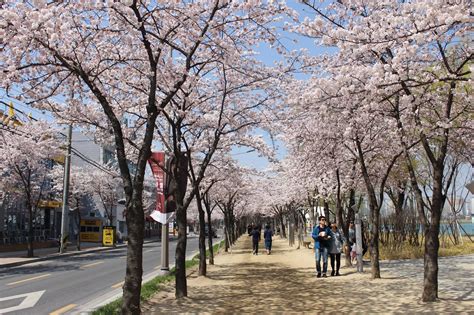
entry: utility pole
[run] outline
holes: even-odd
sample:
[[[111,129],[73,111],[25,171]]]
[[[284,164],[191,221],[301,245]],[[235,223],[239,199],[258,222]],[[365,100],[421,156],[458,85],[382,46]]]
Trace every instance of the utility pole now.
[[[162,237],[161,258],[161,270],[164,274],[169,272],[169,231],[168,222],[164,223],[162,223]]]
[[[362,230],[361,228],[362,226],[359,212],[355,212],[355,222],[356,240],[356,244],[357,264],[357,272],[363,272],[363,260],[362,253],[363,249],[362,238]]]
[[[169,222],[167,221],[162,223],[161,248],[161,271],[164,275],[169,273]],[[171,165],[167,160],[171,158],[171,154],[173,149],[172,146],[171,124],[169,124],[168,133],[169,131],[169,148],[165,152],[165,161],[164,166]],[[171,171],[171,166],[170,169],[166,169],[165,176],[171,176],[169,172]],[[167,177],[163,184],[163,188],[165,189],[164,185],[165,186],[169,181]],[[166,211],[166,199],[165,201],[165,213]],[[170,187],[166,187],[167,190]]]
[[[62,255],[66,250],[69,230],[68,221],[69,208],[68,206],[69,184],[70,173],[71,155],[72,130],[71,123],[68,127],[67,142],[67,152],[65,161],[65,165],[63,181],[62,211],[61,229],[60,252]]]

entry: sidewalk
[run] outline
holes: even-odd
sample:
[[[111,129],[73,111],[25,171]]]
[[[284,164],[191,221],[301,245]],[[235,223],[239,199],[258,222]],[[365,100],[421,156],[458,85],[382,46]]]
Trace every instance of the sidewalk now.
[[[34,252],[35,257],[30,258],[26,257],[27,252],[26,250],[10,252],[0,252],[0,268],[13,267],[35,262],[55,259],[63,257],[79,255],[87,253],[105,251],[113,249],[122,248],[127,246],[126,243],[122,244],[117,244],[116,247],[104,247],[99,244],[101,243],[95,243],[83,242],[81,245],[81,251],[77,251],[75,244],[68,244],[67,252],[59,255],[57,247],[43,248],[35,249]],[[158,237],[146,238],[144,243],[156,242],[160,241]]]
[[[361,274],[356,273],[354,267],[342,268],[340,277],[315,278],[314,252],[305,248],[297,250],[288,246],[287,241],[275,237],[272,255],[266,255],[264,250],[257,256],[252,255],[250,238],[244,236],[239,239],[232,253],[221,253],[215,258],[216,265],[208,267],[208,277],[197,277],[195,273],[188,277],[188,297],[180,300],[174,300],[174,288],[169,286],[148,301],[143,303],[142,311],[149,314],[168,313],[255,313],[259,312],[272,313],[322,312],[327,313],[411,313],[415,312],[438,313],[471,313],[474,309],[474,290],[472,286],[474,275],[474,255],[440,258],[439,287],[440,302],[427,304],[420,301],[423,279],[423,260],[413,260],[381,262],[382,279],[370,280],[370,266],[364,266],[365,272]]]

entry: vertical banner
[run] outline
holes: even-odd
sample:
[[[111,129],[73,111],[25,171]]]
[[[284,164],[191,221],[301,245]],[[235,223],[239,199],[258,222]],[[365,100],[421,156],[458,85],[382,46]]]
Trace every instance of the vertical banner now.
[[[164,172],[165,164],[165,156],[164,152],[152,152],[150,159],[148,161],[155,179],[156,181],[157,192],[156,199],[156,208],[150,216],[154,220],[163,224],[167,223],[168,219],[171,217],[172,213],[167,213],[165,206],[165,170]]]

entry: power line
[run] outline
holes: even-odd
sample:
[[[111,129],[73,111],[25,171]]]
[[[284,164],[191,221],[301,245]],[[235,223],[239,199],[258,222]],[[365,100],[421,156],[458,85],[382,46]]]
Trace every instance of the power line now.
[[[117,176],[117,174],[115,174],[97,162],[89,158],[76,149],[71,146],[72,153],[74,154],[81,159],[93,166],[107,173],[112,176]]]
[[[107,173],[112,176],[117,176],[109,170],[103,167],[102,165],[95,161],[89,158],[83,154],[78,150],[72,146],[71,147],[71,148],[74,154],[81,159],[99,169]],[[24,112],[24,111],[17,109],[14,110],[17,111],[25,116],[29,119],[36,121],[38,121],[38,119],[31,117]],[[24,107],[25,107],[29,108],[25,105],[18,102],[20,101],[15,100],[15,102],[20,104]],[[2,103],[6,105],[6,107],[10,105],[5,102],[0,100],[0,103]],[[88,135],[83,135],[92,142],[95,142],[87,136]],[[58,133],[62,135],[63,137],[67,136],[63,133],[59,131]]]
[[[14,98],[10,97],[6,95],[4,96],[10,101],[16,105],[20,106],[27,109],[35,112],[41,115],[47,116],[44,111],[39,110],[35,108],[29,106],[19,101]],[[1,102],[4,104],[8,106],[9,105],[4,102]]]
[[[44,110],[39,110],[35,108],[28,105],[27,105],[11,96],[9,96],[5,93],[4,93],[6,97],[14,103],[25,108],[27,108],[40,114],[43,115],[47,116]],[[11,87],[9,89],[14,92],[18,94],[17,97],[25,93],[20,91],[17,88]]]
[[[110,175],[115,177],[116,175],[106,168],[97,162],[89,158],[83,154],[75,148],[71,146],[72,153],[79,158],[89,164],[93,166]],[[17,135],[28,136],[25,132],[20,131],[13,129],[8,125],[7,125],[1,121],[0,122],[0,123],[2,127],[1,129]],[[65,136],[65,134],[61,132],[58,132],[62,135]],[[37,121],[39,121],[37,119],[33,118],[31,119]]]
[[[86,134],[82,134],[89,140],[78,140],[74,141],[73,139],[73,142],[88,142],[86,141],[96,142],[87,135]],[[28,119],[31,119],[35,121],[38,121],[38,119],[31,117],[24,112],[24,111],[17,109],[14,110],[17,111],[24,115],[28,117]],[[58,133],[65,137],[66,137],[66,135],[60,131],[58,131]],[[83,154],[75,148],[73,146],[72,149],[77,151],[79,154]],[[2,103],[6,105],[8,105],[8,104],[0,100],[0,103]],[[98,163],[96,161],[90,160],[93,161],[94,163]]]

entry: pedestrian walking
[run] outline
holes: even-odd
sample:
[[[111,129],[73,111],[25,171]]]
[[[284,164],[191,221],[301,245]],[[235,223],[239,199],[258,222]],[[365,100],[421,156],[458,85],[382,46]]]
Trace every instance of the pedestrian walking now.
[[[272,241],[273,232],[269,225],[268,224],[265,226],[264,235],[265,247],[268,255],[271,253]]]
[[[341,254],[343,246],[344,240],[342,235],[338,229],[337,224],[333,223],[331,226],[331,236],[329,250],[331,269],[331,276],[340,276],[339,269],[340,271],[340,264]]]
[[[351,262],[352,264],[356,263],[357,259],[356,260],[357,256],[357,245],[355,242],[351,247],[351,253],[350,251],[351,258]]]
[[[319,216],[319,225],[314,228],[312,233],[312,237],[315,242],[315,247],[314,245],[315,250],[316,268],[318,278],[327,276],[328,252],[329,245],[329,241],[331,238],[331,233],[329,227],[326,226],[326,216]],[[321,257],[323,261],[323,268],[321,274]]]
[[[258,226],[255,226],[252,232],[253,251],[253,253],[254,255],[258,255],[258,247],[261,236],[260,230],[259,230]]]

